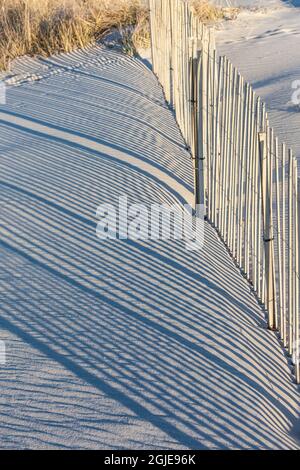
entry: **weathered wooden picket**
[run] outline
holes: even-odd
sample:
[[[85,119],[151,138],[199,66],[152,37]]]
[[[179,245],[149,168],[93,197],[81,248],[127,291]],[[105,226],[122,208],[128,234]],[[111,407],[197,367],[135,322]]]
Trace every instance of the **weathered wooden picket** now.
[[[193,156],[195,184],[195,204],[204,204],[208,220],[214,225],[236,261],[249,281],[268,314],[269,329],[278,331],[295,367],[296,380],[300,384],[299,349],[300,344],[299,325],[299,252],[300,192],[297,163],[292,151],[279,142],[270,126],[265,106],[227,57],[217,55],[213,33],[196,18],[188,2],[181,0],[150,0],[153,68],[163,87],[167,100],[173,108],[179,125]]]

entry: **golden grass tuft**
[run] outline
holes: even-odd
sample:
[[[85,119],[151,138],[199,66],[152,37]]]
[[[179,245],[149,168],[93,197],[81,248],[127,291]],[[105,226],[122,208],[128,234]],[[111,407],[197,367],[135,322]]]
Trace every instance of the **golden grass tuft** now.
[[[204,23],[210,23],[218,21],[224,19],[234,19],[237,15],[240,9],[232,7],[221,7],[215,6],[208,1],[210,0],[190,0],[194,12],[199,19]]]
[[[45,56],[61,52],[69,52],[77,48],[82,48],[104,37],[108,32],[115,31],[120,32],[121,42],[124,50],[131,54],[135,53],[137,48],[146,48],[150,46],[149,14],[147,0],[0,0],[0,69],[7,70],[12,59],[25,55],[40,55]],[[205,23],[227,18],[236,13],[237,9],[214,7],[206,0],[190,0],[196,14]]]
[[[59,52],[69,52],[77,48],[83,47],[100,39],[112,30],[118,30],[123,38],[125,47],[131,50],[140,45],[149,46],[148,8],[143,0],[0,0],[0,69],[7,69],[11,60],[22,55],[48,55]]]

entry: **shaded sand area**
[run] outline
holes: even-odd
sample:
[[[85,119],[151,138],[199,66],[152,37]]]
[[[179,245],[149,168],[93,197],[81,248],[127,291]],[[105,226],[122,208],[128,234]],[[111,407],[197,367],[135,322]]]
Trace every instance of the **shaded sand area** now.
[[[244,77],[248,81],[252,84],[257,92],[266,102],[271,126],[273,126],[278,137],[294,150],[295,154],[300,158],[300,19],[300,0],[229,0],[230,5],[243,7],[237,19],[233,21],[227,21],[221,25],[217,37],[218,52],[228,56]],[[228,0],[216,0],[219,4],[226,5]]]
[[[162,91],[151,71],[136,59],[97,47],[80,52],[47,59],[22,61],[15,65],[16,76],[8,78],[7,104],[0,107],[0,153],[1,177],[0,294],[1,298],[0,339],[6,343],[7,363],[0,366],[0,448],[184,449],[299,448],[299,392],[293,382],[286,358],[274,334],[266,330],[265,318],[248,287],[210,226],[206,225],[205,246],[201,252],[188,252],[182,241],[99,241],[96,236],[96,209],[102,202],[117,204],[119,195],[128,195],[128,202],[152,202],[172,204],[192,198],[192,162],[170,111],[164,101]]]

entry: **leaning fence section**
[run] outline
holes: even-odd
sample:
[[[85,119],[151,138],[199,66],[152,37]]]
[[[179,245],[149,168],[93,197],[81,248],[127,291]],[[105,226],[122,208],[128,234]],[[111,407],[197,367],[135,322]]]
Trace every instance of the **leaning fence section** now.
[[[217,230],[250,283],[268,313],[269,329],[277,330],[292,359],[295,369],[296,380],[300,384],[299,350],[300,342],[299,319],[299,251],[300,191],[297,162],[291,149],[280,143],[269,123],[265,105],[227,57],[217,55],[213,33],[197,19],[187,1],[181,0],[150,0],[150,9],[153,68],[163,87],[167,101],[174,110],[179,125],[191,152],[194,164],[195,204],[204,204],[207,217]]]

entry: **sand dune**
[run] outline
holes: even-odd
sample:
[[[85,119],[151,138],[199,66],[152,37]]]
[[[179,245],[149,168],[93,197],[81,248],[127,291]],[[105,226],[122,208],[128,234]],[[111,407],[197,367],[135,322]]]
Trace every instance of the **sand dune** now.
[[[181,241],[130,241],[100,242],[96,236],[96,208],[103,202],[116,202],[120,194],[126,194],[131,202],[155,202],[172,204],[190,196],[193,183],[191,160],[171,112],[166,105],[161,88],[149,69],[138,60],[98,47],[45,60],[29,60],[16,63],[15,76],[8,78],[8,102],[0,108],[1,226],[0,252],[1,256],[0,287],[2,308],[0,318],[1,338],[7,344],[7,364],[0,367],[0,448],[154,449],[299,448],[298,391],[292,380],[287,360],[274,334],[266,330],[265,319],[252,294],[211,227],[207,225],[205,248],[202,252],[187,252]]]
[[[285,141],[294,151],[296,155],[300,158],[300,105],[293,102],[294,87],[300,88],[300,10],[300,4],[298,0],[284,2],[280,0],[266,1],[246,1],[236,0],[237,4],[259,7],[253,11],[243,10],[235,21],[225,22],[221,27],[217,35],[219,53],[227,55],[238,68],[246,79],[251,82],[257,92],[266,102],[271,124],[281,141]]]

